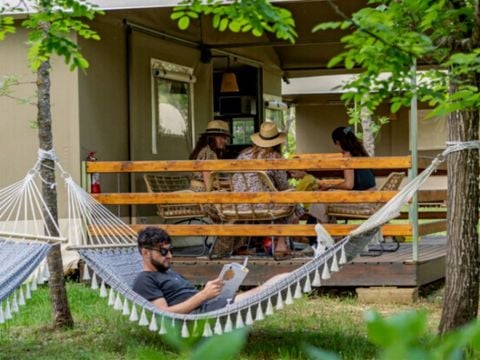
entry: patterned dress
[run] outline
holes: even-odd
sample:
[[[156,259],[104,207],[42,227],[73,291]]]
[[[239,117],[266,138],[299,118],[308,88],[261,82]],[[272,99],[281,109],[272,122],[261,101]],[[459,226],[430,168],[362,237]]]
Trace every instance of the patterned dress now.
[[[266,192],[271,191],[266,184],[264,184],[256,173],[247,173],[238,173],[234,175],[232,180],[233,184],[233,190],[236,192]],[[241,160],[260,159],[279,159],[283,157],[278,153],[261,148],[256,154],[255,152],[259,148],[251,147],[241,153],[237,159]],[[266,173],[278,191],[288,190],[289,188],[287,172],[283,170],[267,170]],[[251,211],[253,206],[255,210],[265,210],[274,208],[280,210],[290,207],[285,205],[257,204],[239,204],[237,208],[241,211]],[[275,222],[282,223],[287,223],[292,222],[293,219],[302,215],[304,211],[302,207],[296,204],[293,214],[288,217],[276,220]]]
[[[202,172],[195,172],[192,177],[191,188],[193,191],[200,192],[206,191],[206,189]],[[217,160],[218,158],[216,153],[211,149],[209,145],[208,145],[201,149],[196,158],[196,160]]]

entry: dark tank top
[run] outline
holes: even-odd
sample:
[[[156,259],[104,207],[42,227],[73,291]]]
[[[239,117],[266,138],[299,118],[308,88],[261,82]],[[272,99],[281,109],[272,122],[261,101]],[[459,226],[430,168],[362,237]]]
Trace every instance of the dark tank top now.
[[[352,190],[356,190],[360,191],[365,190],[372,188],[376,186],[375,177],[375,176],[372,170],[368,169],[358,169],[354,170],[354,185]]]

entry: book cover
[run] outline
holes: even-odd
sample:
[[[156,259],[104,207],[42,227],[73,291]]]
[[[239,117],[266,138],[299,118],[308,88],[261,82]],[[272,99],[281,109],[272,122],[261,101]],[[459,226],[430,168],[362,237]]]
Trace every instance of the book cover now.
[[[243,282],[249,271],[246,266],[246,260],[243,265],[238,263],[225,264],[220,273],[219,277],[224,281],[224,285],[221,292],[218,296],[227,299],[233,299],[239,288]]]

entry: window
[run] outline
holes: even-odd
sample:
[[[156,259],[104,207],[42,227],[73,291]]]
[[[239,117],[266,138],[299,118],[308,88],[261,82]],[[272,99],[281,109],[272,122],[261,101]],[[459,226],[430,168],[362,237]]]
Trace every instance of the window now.
[[[232,118],[232,123],[233,135],[232,144],[236,145],[251,144],[250,136],[255,132],[254,125],[255,117],[239,117],[237,118]]]
[[[281,101],[281,99],[274,97],[270,95],[266,95],[264,96],[272,99],[265,102],[265,120],[270,121],[275,123],[280,131],[285,131],[286,126],[285,119],[286,112],[288,108],[287,104]]]
[[[173,141],[178,151],[179,158],[185,157],[190,151],[193,145],[193,130],[194,126],[192,109],[193,95],[193,85],[195,81],[193,74],[193,69],[159,60],[151,59],[152,77],[152,153],[155,154],[163,153],[163,147],[171,147]]]

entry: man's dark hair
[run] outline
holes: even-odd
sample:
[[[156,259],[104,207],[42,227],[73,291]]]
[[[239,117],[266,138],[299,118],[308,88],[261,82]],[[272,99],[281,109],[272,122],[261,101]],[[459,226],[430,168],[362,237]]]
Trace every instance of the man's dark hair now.
[[[155,247],[156,245],[171,244],[171,239],[167,232],[160,228],[152,226],[147,227],[138,234],[137,243],[140,252],[142,247],[149,248]]]

